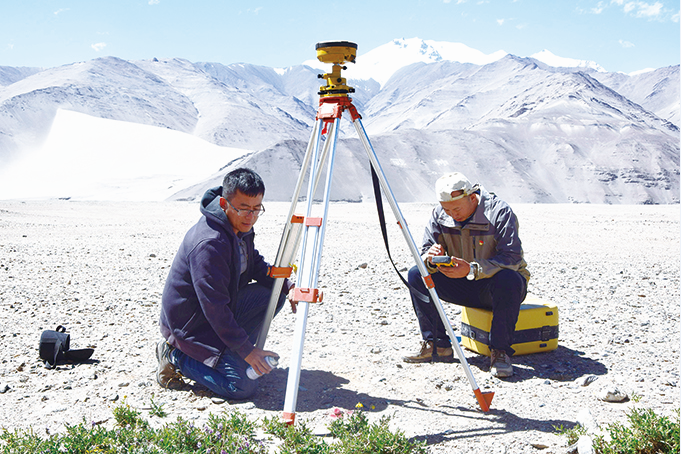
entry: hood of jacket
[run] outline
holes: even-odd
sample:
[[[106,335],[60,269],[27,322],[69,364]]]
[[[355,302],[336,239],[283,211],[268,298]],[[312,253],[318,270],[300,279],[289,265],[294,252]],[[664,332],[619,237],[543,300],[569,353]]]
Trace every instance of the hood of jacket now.
[[[200,210],[203,215],[223,225],[231,231],[233,231],[230,221],[220,205],[219,200],[222,195],[222,186],[207,189],[202,198],[200,204]]]

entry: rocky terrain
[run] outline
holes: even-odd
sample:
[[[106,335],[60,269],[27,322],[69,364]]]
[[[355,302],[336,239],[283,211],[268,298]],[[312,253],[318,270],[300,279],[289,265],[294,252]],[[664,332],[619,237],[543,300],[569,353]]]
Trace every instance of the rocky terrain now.
[[[556,435],[555,426],[573,427],[586,411],[597,425],[623,420],[633,405],[671,416],[679,406],[679,205],[513,205],[521,224],[521,237],[532,277],[528,292],[558,305],[560,317],[560,341],[556,351],[513,358],[516,372],[511,379],[497,380],[488,373],[488,359],[465,350],[475,379],[482,390],[496,392],[489,412],[480,411],[461,364],[405,364],[400,358],[418,347],[420,337],[406,290],[388,261],[373,204],[335,204],[330,207],[319,282],[326,299],[309,310],[296,417],[322,434],[334,408],[351,409],[361,402],[371,418],[391,417],[391,426],[416,440],[426,440],[431,453],[566,453],[565,439]],[[0,426],[10,429],[33,427],[39,434],[64,431],[64,425],[84,422],[113,425],[112,408],[124,402],[140,410],[157,427],[181,417],[202,422],[212,413],[239,410],[254,418],[279,415],[282,411],[296,315],[285,309],[274,321],[265,347],[281,355],[280,368],[260,379],[259,395],[250,402],[227,402],[190,383],[182,391],[163,390],[156,384],[154,346],[160,338],[157,324],[162,286],[184,232],[199,218],[198,203],[174,202],[154,203],[46,201],[0,202]],[[64,324],[71,336],[71,348],[95,348],[92,360],[83,364],[63,364],[49,371],[37,357],[40,332]],[[268,260],[274,260],[289,204],[265,202],[267,212],[256,225],[256,244]],[[402,271],[414,263],[391,213],[387,213],[391,253]],[[418,244],[430,208],[428,204],[405,204],[400,206]],[[601,400],[599,392],[617,389],[624,399],[621,403]],[[445,305],[456,331],[461,323],[457,306]],[[162,419],[149,413],[153,405],[162,405],[168,416]]]

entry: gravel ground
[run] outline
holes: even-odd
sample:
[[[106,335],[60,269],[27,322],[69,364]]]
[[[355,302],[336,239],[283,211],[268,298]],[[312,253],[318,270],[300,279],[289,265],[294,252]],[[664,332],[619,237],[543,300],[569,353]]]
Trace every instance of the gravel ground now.
[[[481,390],[496,392],[489,412],[480,411],[461,364],[405,364],[400,357],[417,349],[420,338],[407,291],[387,260],[374,205],[337,203],[330,206],[319,285],[325,291],[324,301],[309,310],[296,417],[322,433],[333,408],[351,409],[361,402],[372,419],[390,415],[391,426],[418,440],[426,440],[431,453],[562,453],[567,450],[565,439],[556,435],[554,426],[573,427],[586,409],[598,425],[623,421],[630,407],[651,408],[660,414],[671,415],[679,408],[679,206],[513,205],[521,224],[521,237],[531,275],[529,293],[558,305],[560,317],[560,339],[557,351],[513,358],[516,375],[502,381],[489,375],[487,358],[465,350],[471,369]],[[125,402],[140,410],[157,427],[179,416],[202,423],[210,413],[239,410],[255,418],[282,414],[296,316],[285,309],[274,321],[265,347],[281,354],[280,368],[260,379],[260,392],[252,402],[224,402],[192,383],[178,391],[163,390],[156,384],[154,346],[160,337],[157,323],[162,289],[170,265],[184,233],[199,218],[198,203],[175,202],[157,203],[47,201],[0,202],[0,392],[0,426],[11,429],[32,427],[39,433],[64,431],[64,425],[86,421],[112,425],[112,408]],[[37,348],[41,332],[61,324],[71,333],[71,348],[96,348],[91,362],[83,364],[65,364],[48,371],[39,360]],[[266,202],[267,212],[256,226],[256,244],[267,260],[274,260],[289,204]],[[414,263],[391,213],[387,212],[391,251],[398,268],[404,270]],[[430,209],[428,204],[399,205],[418,244]],[[598,392],[615,388],[629,397],[620,403],[598,399]],[[444,306],[457,331],[461,320],[458,306]],[[150,415],[151,400],[170,414],[165,419]]]

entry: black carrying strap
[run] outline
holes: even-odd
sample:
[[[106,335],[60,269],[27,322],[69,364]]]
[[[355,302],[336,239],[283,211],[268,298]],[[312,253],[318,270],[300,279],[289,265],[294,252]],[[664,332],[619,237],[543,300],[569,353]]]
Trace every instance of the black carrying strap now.
[[[425,295],[408,283],[408,282],[398,270],[391,256],[386,228],[385,217],[383,208],[382,199],[378,177],[373,167],[370,162],[370,166],[375,197],[381,230],[385,244],[388,256],[393,267],[400,278],[405,285],[414,296],[420,300],[427,303],[431,303],[429,296]],[[437,335],[437,324],[435,320],[432,324],[433,340],[432,353],[433,361],[437,361],[438,356],[437,349],[438,338]],[[406,226],[401,226],[401,228],[406,228]]]
[[[90,348],[74,350],[70,350],[70,336],[67,332],[64,326],[60,325],[54,330],[45,330],[41,335],[39,346],[39,356],[45,362],[45,366],[49,369],[54,369],[59,361],[68,360],[78,362],[86,361],[93,355],[94,349]]]
[[[511,345],[532,342],[547,342],[554,339],[558,339],[559,333],[559,329],[558,325],[551,325],[514,331]],[[483,344],[489,346],[490,340],[490,333],[478,327],[461,322],[461,335]]]
[[[410,285],[397,268],[391,256],[386,228],[385,218],[382,201],[382,197],[378,177],[372,165],[370,164],[373,185],[375,197],[381,230],[389,259],[399,277],[408,288],[413,295],[422,301],[430,303],[430,298],[419,291],[411,285]],[[406,226],[401,226],[401,228],[406,228]]]

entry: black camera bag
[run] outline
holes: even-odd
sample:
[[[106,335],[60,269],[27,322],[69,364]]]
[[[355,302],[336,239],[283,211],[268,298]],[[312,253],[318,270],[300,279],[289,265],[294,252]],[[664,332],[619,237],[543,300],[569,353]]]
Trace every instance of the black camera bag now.
[[[59,361],[69,361],[80,362],[88,360],[94,352],[94,349],[90,348],[74,350],[70,350],[70,335],[64,331],[67,329],[60,324],[55,330],[45,330],[41,335],[39,347],[39,356],[45,362],[45,366],[49,369],[54,368]]]

